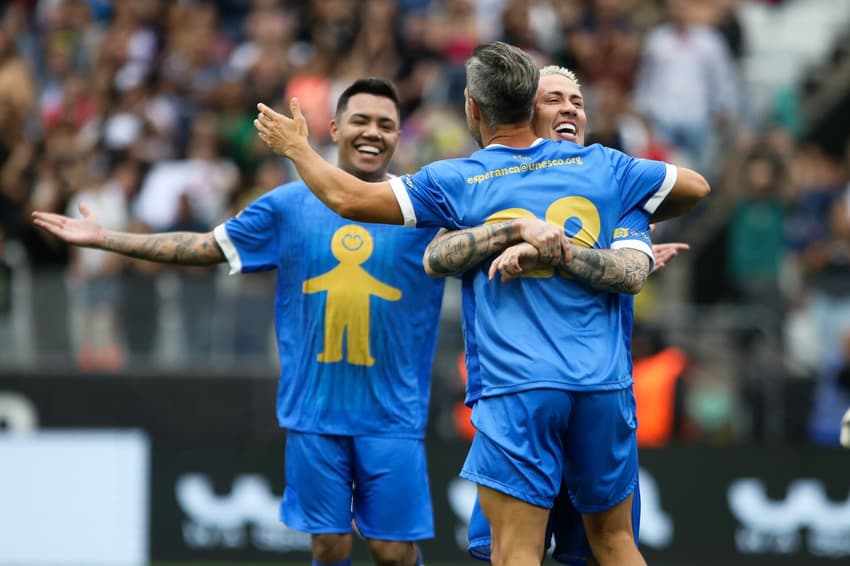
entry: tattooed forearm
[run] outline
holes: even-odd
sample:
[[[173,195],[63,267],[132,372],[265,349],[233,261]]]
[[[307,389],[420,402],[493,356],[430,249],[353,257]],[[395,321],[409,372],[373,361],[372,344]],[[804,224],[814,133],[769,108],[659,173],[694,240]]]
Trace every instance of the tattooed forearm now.
[[[108,232],[103,239],[102,249],[122,254],[130,257],[165,263],[188,265],[209,265],[222,262],[225,258],[212,233],[205,233],[178,232],[158,234],[138,234],[115,232]]]
[[[561,267],[561,270],[597,289],[618,293],[637,294],[641,289],[649,274],[650,266],[650,258],[642,252],[632,249],[590,249],[577,246],[573,246],[572,250],[573,256],[572,261]]]
[[[502,251],[518,241],[518,236],[515,232],[514,227],[515,220],[511,220],[463,230],[443,233],[437,236],[428,246],[425,251],[425,264],[426,270],[431,276],[442,277],[460,274],[477,265],[493,255]]]

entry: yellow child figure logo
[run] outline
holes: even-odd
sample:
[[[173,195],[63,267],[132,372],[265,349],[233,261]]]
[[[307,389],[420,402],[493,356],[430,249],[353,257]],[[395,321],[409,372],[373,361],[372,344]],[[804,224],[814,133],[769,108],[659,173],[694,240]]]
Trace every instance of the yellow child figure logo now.
[[[354,365],[373,366],[376,360],[371,357],[369,345],[370,317],[370,299],[372,295],[390,301],[397,301],[403,296],[401,291],[376,279],[360,266],[372,255],[374,245],[372,237],[366,229],[357,225],[346,225],[335,231],[331,241],[331,251],[340,264],[323,274],[304,281],[302,291],[306,294],[327,291],[324,330],[324,351],[316,356],[319,362],[330,363],[342,361],[342,338],[346,336],[347,362]]]

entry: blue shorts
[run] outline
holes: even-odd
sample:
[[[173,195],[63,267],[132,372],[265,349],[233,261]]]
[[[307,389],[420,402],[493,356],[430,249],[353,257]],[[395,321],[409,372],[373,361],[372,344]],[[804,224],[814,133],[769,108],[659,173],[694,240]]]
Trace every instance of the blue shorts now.
[[[279,517],[290,528],[312,534],[351,533],[351,519],[356,520],[359,531],[365,538],[390,541],[415,541],[434,537],[434,526],[424,444],[422,439],[359,436],[330,436],[288,431],[286,441],[286,483]]]
[[[483,485],[539,507],[552,508],[556,497],[564,486],[576,509],[584,513],[594,513],[606,510],[621,502],[633,492],[638,480],[635,404],[631,388],[610,391],[580,392],[551,389],[538,389],[480,399],[473,408],[472,421],[477,431],[460,475],[477,484]]]
[[[545,548],[548,553],[554,541],[553,559],[567,566],[586,566],[588,558],[592,553],[584,528],[581,515],[574,507],[568,495],[563,490],[556,499],[549,518],[545,540]],[[479,502],[476,498],[469,524],[468,535],[468,552],[474,558],[489,562],[491,557],[491,540],[490,525],[480,508]],[[639,539],[640,515],[640,490],[635,488],[632,503],[632,518],[633,532],[636,543]]]

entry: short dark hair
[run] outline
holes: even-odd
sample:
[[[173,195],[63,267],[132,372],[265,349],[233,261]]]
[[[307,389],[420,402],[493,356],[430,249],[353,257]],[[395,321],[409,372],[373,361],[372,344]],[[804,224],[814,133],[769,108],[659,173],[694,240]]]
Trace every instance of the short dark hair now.
[[[337,103],[336,112],[337,117],[346,110],[349,101],[352,96],[363,93],[390,99],[394,105],[400,116],[400,106],[398,96],[394,87],[387,81],[383,79],[375,77],[367,77],[356,81],[346,88],[340,96]]]
[[[539,80],[539,69],[531,57],[521,49],[499,41],[494,41],[489,43],[479,45],[474,49],[473,54],[466,62],[467,86],[468,95],[478,104],[485,122],[489,126],[521,123],[531,119]]]

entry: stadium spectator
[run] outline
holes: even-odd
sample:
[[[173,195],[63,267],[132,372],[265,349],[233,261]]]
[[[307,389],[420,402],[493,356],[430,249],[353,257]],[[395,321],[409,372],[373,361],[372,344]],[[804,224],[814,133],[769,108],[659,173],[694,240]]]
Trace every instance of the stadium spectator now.
[[[816,325],[820,347],[820,359],[837,349],[841,341],[841,333],[850,318],[850,207],[843,193],[843,174],[839,163],[816,148],[812,147],[800,154],[800,162],[794,166],[804,171],[798,173],[797,192],[793,199],[787,225],[789,231],[792,235],[791,242],[800,269],[806,304]]]
[[[742,303],[763,305],[778,315],[784,310],[784,302],[780,287],[781,270],[786,253],[784,188],[782,184],[785,177],[782,161],[767,149],[757,148],[744,159],[739,191],[733,205],[729,226],[728,274],[736,300]]]
[[[127,361],[127,366],[149,367],[156,358],[156,349],[159,336],[159,324],[161,307],[157,281],[163,271],[163,264],[126,257],[121,278],[123,291],[120,309],[120,316],[123,323],[123,331]],[[150,227],[130,216],[127,229],[135,233],[150,233]]]
[[[78,332],[73,333],[77,340],[77,363],[81,370],[88,371],[96,370],[117,371],[123,364],[123,348],[121,342],[121,328],[117,315],[122,293],[120,273],[123,262],[121,257],[98,250],[83,248],[72,248],[68,275],[72,300],[81,320]],[[106,229],[123,230],[128,226],[127,207],[128,193],[136,182],[134,177],[135,171],[126,167],[122,162],[103,164],[94,163],[103,169],[103,176],[91,188],[84,188],[76,192],[68,205],[67,214],[74,214],[81,202],[85,202],[102,221]]]
[[[23,227],[21,222],[30,197],[28,183],[32,181],[36,154],[36,149],[25,133],[26,116],[17,107],[12,98],[0,90],[0,225],[10,237],[17,237]]]
[[[678,152],[678,158],[684,164],[708,175],[712,174],[712,143],[717,140],[722,127],[731,126],[739,110],[737,73],[727,45],[717,31],[705,25],[694,23],[696,4],[687,0],[666,0],[670,22],[651,30],[644,43],[634,95],[636,105],[650,120],[664,141]]]
[[[233,274],[278,270],[275,316],[281,371],[277,406],[280,426],[287,430],[286,483],[280,517],[289,527],[311,533],[314,564],[351,564],[352,518],[365,538],[376,564],[422,565],[416,541],[432,537],[434,531],[423,438],[428,415],[430,381],[444,282],[426,276],[420,260],[436,229],[407,230],[397,227],[355,224],[332,213],[298,181],[275,188],[247,206],[241,213],[206,233],[133,234],[106,230],[88,208],[81,204],[83,219],[43,212],[33,212],[34,224],[74,245],[110,251],[137,258],[188,266],[206,266],[228,261]],[[386,81],[366,78],[353,84],[341,95],[330,131],[339,148],[339,165],[345,170],[367,180],[387,179],[387,169],[399,137],[399,111],[396,93]],[[395,504],[400,493],[404,494],[404,505]]]
[[[36,95],[35,85],[33,81],[31,68],[26,64],[26,60],[18,54],[13,30],[0,25],[0,90],[12,105],[14,113],[20,116],[26,116],[34,106]]]
[[[665,344],[657,329],[650,328],[645,325],[635,324],[632,337],[632,346],[634,385],[638,424],[637,433],[637,442],[640,447],[662,447],[675,440],[680,440],[687,435],[687,422],[684,415],[684,377],[690,362],[689,356],[682,349]]]

